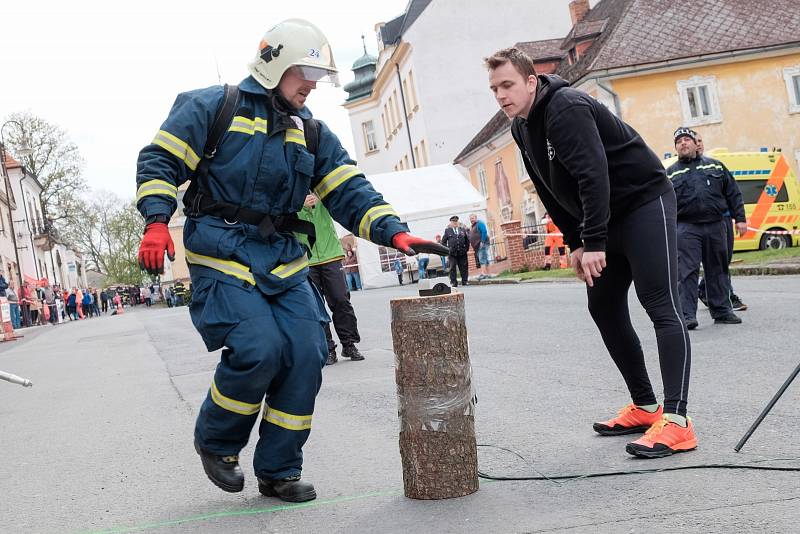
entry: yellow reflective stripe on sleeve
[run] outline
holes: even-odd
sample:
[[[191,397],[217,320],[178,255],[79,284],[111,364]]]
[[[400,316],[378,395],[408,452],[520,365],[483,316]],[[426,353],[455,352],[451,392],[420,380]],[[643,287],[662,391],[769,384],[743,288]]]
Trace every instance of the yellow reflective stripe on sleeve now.
[[[271,274],[283,279],[288,277],[298,272],[308,266],[308,258],[304,255],[294,260],[289,263],[280,265],[271,270]]]
[[[393,208],[387,204],[375,206],[367,210],[360,223],[358,231],[359,236],[368,240],[370,239],[372,223],[384,216],[390,215],[394,215],[399,217]]]
[[[285,143],[290,143],[290,142],[299,144],[305,147],[306,145],[305,136],[303,131],[298,129],[288,128],[285,133]]]
[[[238,414],[247,416],[256,414],[260,411],[261,403],[248,403],[230,398],[222,394],[217,387],[214,380],[212,381],[211,390],[211,397],[213,402],[224,409]]]
[[[233,119],[228,131],[242,133],[250,135],[253,135],[257,132],[267,134],[267,119],[256,117],[255,119],[251,119],[241,116],[235,116]]]
[[[188,144],[177,137],[161,129],[151,143],[159,146],[183,161],[190,170],[194,171],[199,163],[200,159]]]
[[[136,200],[137,204],[143,197],[150,195],[165,195],[173,198],[177,198],[177,187],[165,181],[156,179],[145,182],[142,183],[137,190]]]
[[[352,165],[343,165],[338,167],[324,177],[315,188],[315,191],[318,197],[322,200],[335,189],[347,180],[362,172],[356,167]]]
[[[225,260],[202,255],[186,250],[185,252],[187,263],[200,265],[214,269],[249,283],[255,286],[255,280],[249,267],[231,260]]]
[[[677,170],[672,173],[667,175],[668,178],[671,179],[675,176],[681,174],[685,173],[689,171],[689,168],[685,168],[683,169]]]
[[[272,408],[265,404],[265,410],[263,419],[268,422],[289,430],[299,431],[311,429],[312,415],[302,415],[300,416],[291,414]]]

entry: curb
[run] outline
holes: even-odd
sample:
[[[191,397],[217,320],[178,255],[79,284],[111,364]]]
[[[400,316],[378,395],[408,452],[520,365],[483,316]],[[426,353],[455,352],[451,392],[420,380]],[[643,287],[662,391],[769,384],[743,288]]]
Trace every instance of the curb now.
[[[768,275],[796,275],[800,274],[800,264],[766,264],[762,265],[740,266],[730,268],[730,274],[733,275],[747,276]]]

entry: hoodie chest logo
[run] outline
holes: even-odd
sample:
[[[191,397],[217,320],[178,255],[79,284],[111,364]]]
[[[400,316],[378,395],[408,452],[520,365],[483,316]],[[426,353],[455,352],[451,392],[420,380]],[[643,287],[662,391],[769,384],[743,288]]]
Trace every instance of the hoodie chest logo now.
[[[551,162],[555,157],[555,151],[552,145],[549,140],[550,139],[546,139],[546,145],[548,158]]]

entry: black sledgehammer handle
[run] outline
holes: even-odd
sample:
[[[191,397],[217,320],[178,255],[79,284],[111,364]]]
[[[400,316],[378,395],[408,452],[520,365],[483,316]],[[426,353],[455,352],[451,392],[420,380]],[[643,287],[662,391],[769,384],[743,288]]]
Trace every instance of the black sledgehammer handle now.
[[[740,450],[768,414],[792,382],[800,373],[800,363],[794,370],[793,372],[774,396],[738,443],[734,448],[735,452],[739,452]]]

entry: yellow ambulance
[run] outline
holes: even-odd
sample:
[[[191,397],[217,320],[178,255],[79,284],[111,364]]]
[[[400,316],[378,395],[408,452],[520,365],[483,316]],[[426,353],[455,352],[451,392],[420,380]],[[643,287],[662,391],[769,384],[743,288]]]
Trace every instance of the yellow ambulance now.
[[[764,152],[730,152],[723,148],[719,148],[710,151],[706,151],[705,155],[722,162],[730,171],[737,182],[743,198],[749,231],[742,237],[735,236],[734,251],[777,249],[794,246],[800,246],[800,187],[796,176],[783,153],[778,151]],[[677,160],[673,157],[663,162],[666,168]]]

